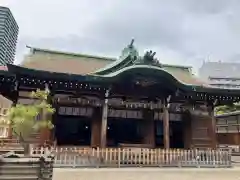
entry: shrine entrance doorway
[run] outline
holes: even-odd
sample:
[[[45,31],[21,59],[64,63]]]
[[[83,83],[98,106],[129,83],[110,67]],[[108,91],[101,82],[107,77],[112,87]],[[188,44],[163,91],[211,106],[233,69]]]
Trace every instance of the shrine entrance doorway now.
[[[109,118],[108,121],[107,140],[107,146],[113,147],[117,147],[122,145],[125,144],[141,144],[142,142],[142,136],[140,128],[141,122],[139,122],[143,120],[134,119],[114,118]]]
[[[58,118],[55,124],[55,136],[57,144],[57,145],[62,146],[67,146],[69,145],[74,146],[72,145],[79,146],[90,146],[91,142],[91,120],[84,117],[71,117],[67,116],[65,117],[61,116],[63,117],[58,117]]]
[[[184,148],[184,129],[182,121],[170,121],[169,125],[170,135],[170,148]],[[163,127],[163,121],[155,121],[155,143],[156,147],[160,148],[164,148],[164,138],[163,131],[164,133]]]
[[[57,144],[57,145],[64,146],[90,146],[91,144],[91,135],[92,123],[91,119],[92,113],[92,109],[85,108],[71,107],[61,107],[59,108],[58,108],[56,116],[54,118],[54,133]]]

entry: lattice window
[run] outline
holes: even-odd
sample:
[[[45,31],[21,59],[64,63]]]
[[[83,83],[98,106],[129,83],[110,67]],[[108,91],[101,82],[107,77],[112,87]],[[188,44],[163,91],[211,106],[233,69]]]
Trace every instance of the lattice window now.
[[[228,126],[227,129],[228,129],[228,133],[237,133],[238,131],[238,126]]]
[[[217,133],[227,133],[228,132],[227,127],[217,127]]]
[[[227,120],[227,124],[238,124],[238,122],[236,116],[230,116],[225,120]]]
[[[216,124],[219,125],[226,125],[227,123],[226,119],[218,118],[220,119],[216,119]]]

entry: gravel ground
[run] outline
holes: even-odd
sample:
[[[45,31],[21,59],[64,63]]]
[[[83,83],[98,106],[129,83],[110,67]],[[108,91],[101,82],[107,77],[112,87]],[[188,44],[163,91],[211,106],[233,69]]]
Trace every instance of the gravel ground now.
[[[147,168],[137,168],[115,169],[107,169],[109,168],[101,169],[54,169],[54,175],[53,180],[65,180],[69,179],[74,180],[128,180],[173,180],[175,179],[180,180],[216,180],[240,180],[240,166],[239,168],[225,169],[195,169],[197,168],[191,169],[169,169]]]

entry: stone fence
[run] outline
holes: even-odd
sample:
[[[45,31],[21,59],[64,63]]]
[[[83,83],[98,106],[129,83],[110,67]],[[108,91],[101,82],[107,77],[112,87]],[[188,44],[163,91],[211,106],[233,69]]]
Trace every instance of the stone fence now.
[[[53,166],[54,158],[49,156],[50,157],[25,157],[22,155],[15,154],[10,152],[10,153],[5,154],[0,156],[0,179],[3,180],[52,180],[53,170]]]

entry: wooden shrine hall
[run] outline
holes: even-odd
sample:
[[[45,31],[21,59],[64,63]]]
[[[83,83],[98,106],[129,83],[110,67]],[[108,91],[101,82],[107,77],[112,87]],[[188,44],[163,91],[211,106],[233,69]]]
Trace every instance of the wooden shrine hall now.
[[[217,148],[216,125],[213,108],[218,105],[229,104],[239,101],[240,91],[214,88],[196,78],[192,73],[190,67],[162,64],[155,56],[155,52],[149,51],[141,58],[132,42],[122,51],[121,56],[117,59],[61,52],[30,47],[31,52],[25,59],[21,65],[7,65],[7,71],[0,71],[0,78],[1,94],[16,103],[30,104],[37,100],[29,98],[30,92],[37,89],[48,89],[56,112],[52,117],[54,129],[50,130],[44,129],[39,132],[40,141],[50,140],[61,146],[69,146],[116,147],[133,146],[155,148]]]

